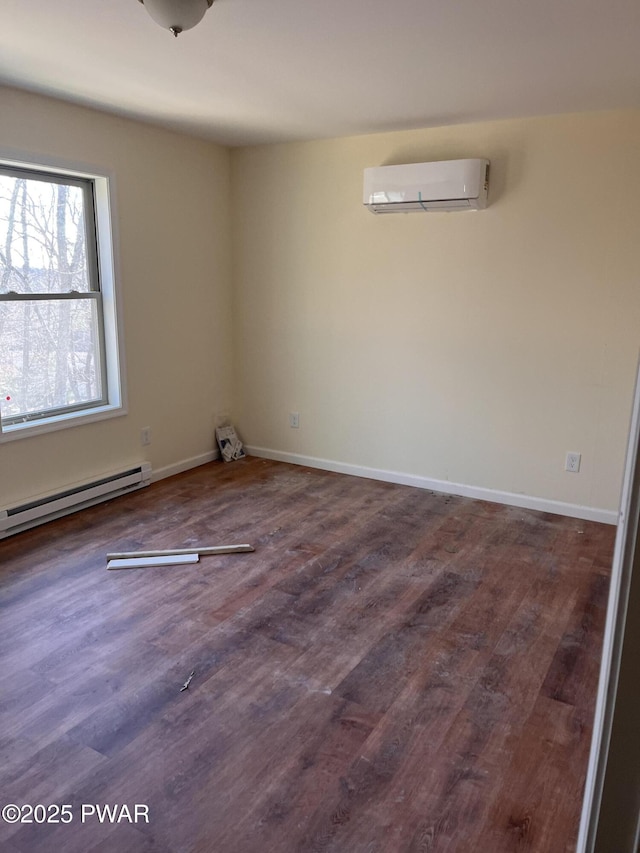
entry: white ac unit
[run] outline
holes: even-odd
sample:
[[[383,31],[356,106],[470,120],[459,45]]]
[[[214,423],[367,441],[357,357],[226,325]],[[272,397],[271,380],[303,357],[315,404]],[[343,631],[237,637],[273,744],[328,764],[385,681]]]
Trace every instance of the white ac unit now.
[[[435,211],[480,210],[487,206],[489,175],[489,161],[485,159],[462,159],[456,160],[365,168],[364,173],[364,183],[363,202],[370,211],[377,214],[385,213]]]

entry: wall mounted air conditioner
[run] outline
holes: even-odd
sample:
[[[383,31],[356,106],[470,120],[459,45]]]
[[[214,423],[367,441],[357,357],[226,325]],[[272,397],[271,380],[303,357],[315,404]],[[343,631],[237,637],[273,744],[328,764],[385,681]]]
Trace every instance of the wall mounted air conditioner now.
[[[364,183],[363,202],[370,211],[377,214],[384,213],[431,211],[478,210],[487,207],[489,175],[489,161],[485,159],[463,159],[457,160],[366,168],[364,172]]]

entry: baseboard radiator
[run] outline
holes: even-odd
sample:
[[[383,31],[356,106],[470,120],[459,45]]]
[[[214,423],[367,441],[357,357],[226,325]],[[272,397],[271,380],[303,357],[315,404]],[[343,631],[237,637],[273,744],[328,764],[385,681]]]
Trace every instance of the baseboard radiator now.
[[[62,516],[66,515],[146,486],[150,483],[152,470],[150,463],[144,462],[134,467],[107,475],[95,480],[74,486],[54,494],[49,494],[18,505],[0,510],[0,540],[14,534]]]

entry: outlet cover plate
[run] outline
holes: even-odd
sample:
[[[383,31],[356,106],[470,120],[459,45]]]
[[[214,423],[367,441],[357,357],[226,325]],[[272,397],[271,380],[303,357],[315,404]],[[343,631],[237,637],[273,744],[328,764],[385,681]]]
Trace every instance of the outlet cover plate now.
[[[580,472],[581,457],[581,453],[572,452],[568,452],[566,456],[565,469],[567,472],[576,473]]]

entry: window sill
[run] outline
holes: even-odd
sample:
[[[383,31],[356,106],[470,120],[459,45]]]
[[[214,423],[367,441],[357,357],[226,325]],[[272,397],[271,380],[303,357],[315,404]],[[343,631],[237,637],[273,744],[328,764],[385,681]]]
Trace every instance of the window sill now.
[[[78,426],[124,415],[128,412],[122,405],[105,405],[89,409],[83,412],[74,412],[41,419],[36,421],[21,423],[2,427],[0,431],[0,443],[44,434],[62,429]]]

